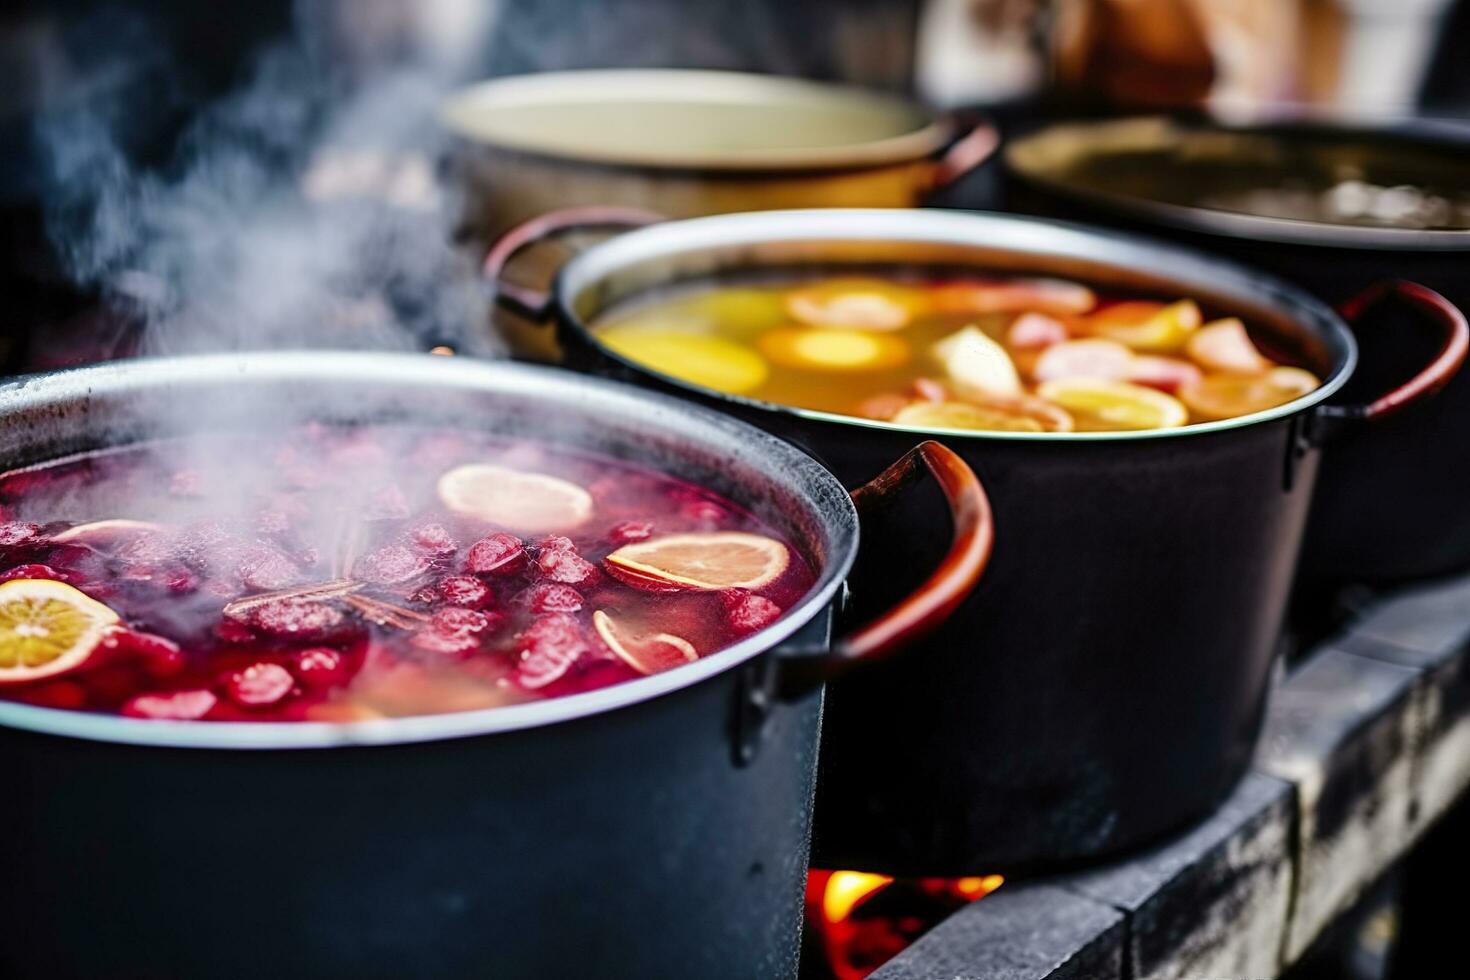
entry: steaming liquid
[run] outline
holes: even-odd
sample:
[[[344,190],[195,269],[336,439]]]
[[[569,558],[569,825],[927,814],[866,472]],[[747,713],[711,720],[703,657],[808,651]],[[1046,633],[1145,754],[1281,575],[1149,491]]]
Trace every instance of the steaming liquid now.
[[[209,720],[353,720],[495,707],[602,688],[709,655],[771,622],[800,599],[814,581],[812,566],[772,530],[731,500],[657,472],[608,458],[462,431],[387,427],[310,427],[283,439],[243,436],[161,442],[90,454],[0,476],[0,580],[58,578],[117,611],[126,630],[75,671],[31,683],[0,685],[0,698],[103,712]],[[622,547],[675,535],[742,531],[785,560],[779,575],[753,589],[706,590],[619,579],[604,559]],[[563,534],[534,532],[457,511],[442,498],[439,477],[465,464],[485,464],[571,483],[591,505],[584,518]]]

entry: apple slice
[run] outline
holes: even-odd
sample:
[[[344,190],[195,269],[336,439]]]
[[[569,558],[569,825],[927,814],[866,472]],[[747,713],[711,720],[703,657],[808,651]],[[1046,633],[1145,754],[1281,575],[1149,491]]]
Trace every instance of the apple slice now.
[[[950,385],[959,397],[982,400],[988,397],[1013,397],[1022,393],[1021,383],[1014,363],[1004,347],[975,326],[968,326],[936,343],[933,348],[934,355],[944,366]]]
[[[1206,370],[1251,375],[1261,374],[1271,369],[1274,363],[1261,354],[1252,341],[1242,321],[1237,318],[1227,318],[1205,325],[1189,340],[1186,348],[1189,357]]]

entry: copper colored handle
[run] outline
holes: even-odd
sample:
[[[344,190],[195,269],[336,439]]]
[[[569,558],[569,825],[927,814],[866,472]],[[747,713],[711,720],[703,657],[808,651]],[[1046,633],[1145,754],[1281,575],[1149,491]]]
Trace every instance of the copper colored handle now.
[[[859,512],[870,512],[885,505],[926,472],[935,478],[948,502],[952,523],[952,542],[947,554],[926,581],[889,611],[839,641],[825,655],[792,657],[782,663],[782,687],[789,695],[806,691],[855,667],[883,659],[932,632],[945,622],[977,586],[993,547],[993,523],[989,501],[976,474],[957,454],[937,441],[924,441],[875,478],[851,493]]]
[[[931,179],[931,190],[938,190],[948,187],[989,160],[1000,144],[1000,135],[995,126],[984,119],[969,123],[969,131],[954,141],[935,163]]]
[[[1387,416],[1436,392],[1450,381],[1461,368],[1470,349],[1470,329],[1464,313],[1439,293],[1415,283],[1404,281],[1386,281],[1370,287],[1341,306],[1340,311],[1349,324],[1355,324],[1369,308],[1389,298],[1396,298],[1426,314],[1443,327],[1446,338],[1442,348],[1430,363],[1405,383],[1367,404],[1343,406],[1325,406],[1321,409],[1323,417],[1336,421],[1371,421]]]
[[[640,227],[665,220],[663,216],[637,208],[610,206],[585,206],[555,210],[523,222],[508,230],[496,240],[486,254],[481,267],[482,277],[495,288],[495,301],[503,307],[534,320],[545,320],[549,314],[552,296],[547,292],[502,280],[505,268],[512,258],[523,249],[540,241],[571,231],[604,228]]]

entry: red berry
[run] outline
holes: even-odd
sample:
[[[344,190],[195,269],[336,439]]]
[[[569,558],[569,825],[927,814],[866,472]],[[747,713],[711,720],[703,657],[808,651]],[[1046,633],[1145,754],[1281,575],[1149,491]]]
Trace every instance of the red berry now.
[[[23,564],[10,569],[0,574],[0,581],[8,581],[16,579],[47,579],[65,582],[70,581],[70,576],[47,565],[41,564]]]
[[[529,689],[541,688],[565,675],[577,660],[589,652],[590,646],[578,622],[566,614],[554,613],[536,619],[518,638],[520,658],[517,668],[517,679],[522,686]]]
[[[11,521],[0,525],[0,547],[9,547],[29,543],[37,538],[41,528],[33,523]]]
[[[567,541],[567,547],[544,548],[538,556],[536,564],[541,577],[549,581],[576,586],[592,585],[598,578],[598,568],[573,551]]]
[[[410,641],[414,647],[433,653],[452,655],[461,655],[470,653],[479,649],[480,641],[474,633],[460,632],[441,632],[433,628],[416,632]]]
[[[428,571],[429,563],[425,558],[400,545],[387,545],[369,554],[355,564],[353,572],[356,577],[366,582],[381,585],[394,585],[404,583],[420,576]]]
[[[411,531],[409,537],[415,547],[426,554],[437,556],[454,553],[457,549],[457,544],[452,536],[440,523],[430,523],[417,526]]]
[[[169,720],[197,720],[208,714],[218,703],[216,696],[208,690],[187,690],[160,694],[144,694],[133,697],[122,706],[121,713],[129,717]]]
[[[279,664],[261,661],[229,676],[225,682],[225,692],[234,703],[245,708],[265,707],[276,704],[290,694],[295,686],[295,679],[288,670]]]
[[[784,611],[772,601],[762,596],[752,594],[743,590],[735,589],[722,593],[721,598],[724,604],[727,622],[732,629],[741,633],[755,632],[775,622]]]
[[[336,650],[325,647],[313,647],[301,651],[296,655],[295,674],[298,680],[307,687],[319,690],[345,683],[349,678],[345,658]]]
[[[614,545],[620,545],[645,540],[652,536],[654,529],[650,522],[638,520],[626,520],[614,525],[608,532],[606,537],[608,542]]]
[[[432,629],[438,632],[450,634],[464,633],[469,634],[477,634],[486,630],[491,625],[492,619],[485,614],[474,610],[462,608],[448,608],[435,613],[432,619]]]
[[[162,677],[180,673],[187,665],[187,659],[177,643],[159,635],[129,630],[115,630],[103,640],[103,648],[142,660],[144,668],[152,675]]]
[[[523,594],[528,607],[539,613],[574,613],[579,611],[586,605],[583,595],[573,587],[559,583],[539,583]]]
[[[507,533],[495,533],[482,538],[469,548],[465,561],[465,570],[475,574],[506,575],[515,574],[523,567],[526,559],[525,547],[521,540]]]
[[[490,588],[478,578],[468,575],[451,575],[439,581],[437,589],[438,596],[451,605],[474,609],[479,609],[491,603],[494,597]]]
[[[267,591],[286,588],[299,583],[302,579],[301,570],[284,554],[271,546],[258,545],[245,548],[235,572],[242,584],[249,589]]]
[[[342,623],[343,615],[337,608],[317,602],[284,600],[279,600],[264,604],[252,610],[249,616],[251,625],[267,634],[304,640],[314,640],[329,634]]]
[[[214,635],[223,642],[231,644],[240,644],[252,642],[256,639],[256,635],[246,624],[230,619],[224,619],[214,627]]]

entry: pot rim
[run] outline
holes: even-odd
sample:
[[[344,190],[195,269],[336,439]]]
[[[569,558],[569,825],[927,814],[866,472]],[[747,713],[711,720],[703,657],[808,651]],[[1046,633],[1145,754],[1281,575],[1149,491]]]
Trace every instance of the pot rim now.
[[[503,76],[460,89],[440,104],[439,122],[467,143],[548,159],[611,167],[658,171],[726,172],[749,175],[862,169],[921,160],[940,150],[954,135],[954,124],[916,103],[882,91],[797,78],[731,71],[694,69],[585,69]],[[639,152],[546,142],[506,132],[477,131],[470,115],[496,105],[518,107],[569,101],[596,103],[651,96],[682,99],[688,103],[763,105],[792,104],[839,105],[913,115],[925,124],[893,136],[828,146],[734,150],[679,150]]]
[[[1180,204],[1082,187],[1066,179],[1046,174],[1026,156],[1045,140],[1075,140],[1093,149],[1110,137],[1168,139],[1186,132],[1210,132],[1290,138],[1295,134],[1318,138],[1335,136],[1406,143],[1443,148],[1456,139],[1463,144],[1465,134],[1423,123],[1399,125],[1351,125],[1310,118],[1290,118],[1275,122],[1236,125],[1221,120],[1183,121],[1164,116],[1139,116],[1113,120],[1056,122],[1014,139],[1003,153],[1006,169],[1014,176],[1048,192],[1123,216],[1224,238],[1254,240],[1321,248],[1443,252],[1470,251],[1470,230],[1377,227],[1265,216],[1201,206]]]
[[[552,292],[557,315],[605,358],[681,390],[782,415],[883,431],[966,439],[1040,443],[1109,442],[1188,438],[1253,426],[1297,415],[1325,401],[1343,386],[1356,367],[1358,352],[1353,334],[1337,314],[1311,295],[1274,277],[1187,248],[1139,236],[1073,223],[987,212],[928,209],[845,209],[833,208],[727,214],[665,222],[629,231],[580,252],[558,271]],[[754,399],[709,388],[648,368],[605,347],[572,307],[573,299],[588,287],[622,267],[696,248],[738,248],[767,242],[815,240],[903,242],[918,244],[989,245],[1000,240],[1008,251],[1063,258],[1109,255],[1105,264],[1122,268],[1132,264],[1162,272],[1165,278],[1194,278],[1272,300],[1296,321],[1333,340],[1344,355],[1317,389],[1282,406],[1234,418],[1165,429],[1092,432],[1006,432],[914,427]]]
[[[394,745],[495,734],[543,727],[627,707],[687,688],[732,670],[788,640],[832,604],[848,574],[859,546],[856,508],[836,477],[810,456],[773,435],[711,409],[621,383],[535,365],[411,354],[329,351],[294,351],[145,358],[25,376],[0,384],[0,426],[14,412],[66,406],[92,397],[121,397],[169,386],[252,381],[266,383],[360,382],[402,386],[409,384],[566,399],[584,415],[606,408],[641,413],[662,409],[693,437],[736,438],[774,456],[772,471],[798,476],[829,485],[831,500],[843,502],[853,530],[846,551],[829,555],[810,591],[775,623],[718,652],[681,667],[597,690],[523,704],[444,714],[349,722],[196,722],[141,719],[0,701],[0,727],[112,743],[196,749],[293,749]],[[812,508],[830,528],[833,520],[814,502]]]

